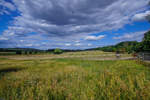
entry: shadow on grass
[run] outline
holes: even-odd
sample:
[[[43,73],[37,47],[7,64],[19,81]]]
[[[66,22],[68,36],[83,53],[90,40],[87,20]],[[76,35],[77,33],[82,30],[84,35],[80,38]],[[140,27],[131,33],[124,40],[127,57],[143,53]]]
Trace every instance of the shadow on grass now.
[[[8,73],[12,72],[16,72],[26,69],[24,68],[17,68],[13,67],[15,68],[11,67],[13,68],[6,68],[0,69],[0,77],[1,77]]]

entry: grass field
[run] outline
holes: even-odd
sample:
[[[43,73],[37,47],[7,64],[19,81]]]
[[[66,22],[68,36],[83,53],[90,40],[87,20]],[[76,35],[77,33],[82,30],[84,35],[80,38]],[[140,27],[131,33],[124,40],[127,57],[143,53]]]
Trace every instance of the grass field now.
[[[63,58],[75,58],[89,60],[100,60],[98,59],[105,60],[116,59],[116,54],[114,52],[110,52],[96,51],[83,51],[79,52],[67,52],[57,55],[56,55],[52,53],[50,54],[51,53],[47,54],[49,53],[43,54],[36,54],[24,55],[20,55],[0,56],[0,57],[5,58],[13,59],[18,60],[27,60],[42,59],[48,59]],[[132,57],[132,55],[130,54],[123,54],[122,53],[121,58]]]
[[[4,58],[0,58],[0,99],[9,100],[150,100],[150,68],[143,65],[132,60],[112,61],[99,61],[81,60],[76,58],[64,59],[55,59],[39,60],[41,59],[33,60],[13,60]]]

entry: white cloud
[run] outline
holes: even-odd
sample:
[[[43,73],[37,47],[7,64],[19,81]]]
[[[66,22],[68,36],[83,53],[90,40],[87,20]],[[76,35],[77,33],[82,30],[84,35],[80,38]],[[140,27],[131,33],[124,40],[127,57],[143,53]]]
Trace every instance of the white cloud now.
[[[50,37],[57,37],[62,38],[70,36],[81,36],[78,34],[85,34],[89,35],[89,33],[98,33],[104,31],[112,30],[121,28],[126,24],[130,23],[129,18],[130,20],[130,16],[137,12],[140,9],[146,6],[149,0],[138,0],[93,0],[95,1],[87,0],[56,0],[13,0],[13,3],[17,6],[17,10],[20,12],[20,16],[16,17],[13,23],[13,27],[16,29],[12,28],[7,29],[12,32],[12,31],[16,31],[15,34],[25,34],[31,32],[36,32],[40,34],[45,34]]]
[[[141,31],[139,32],[127,33],[121,36],[115,37],[112,38],[117,40],[124,41],[131,41],[134,40],[132,41],[136,40],[138,41],[142,40],[143,37],[146,32],[147,31]]]
[[[24,40],[20,40],[20,42],[24,42]]]
[[[132,19],[134,21],[142,21],[146,20],[146,17],[150,16],[150,11],[145,11],[147,12],[135,14]]]
[[[0,40],[10,40],[8,38],[4,37],[0,37]]]
[[[32,44],[27,44],[24,46],[31,47],[34,45]]]
[[[86,40],[94,41],[103,39],[105,36],[106,35],[100,35],[98,36],[89,36],[85,37],[85,41]]]
[[[81,46],[83,44],[79,43],[76,43],[75,46]]]
[[[81,42],[77,40],[78,41],[74,41],[77,43]]]
[[[93,45],[89,43],[88,46],[92,46]]]
[[[42,42],[43,46],[44,45],[48,44],[46,42]]]
[[[72,44],[69,43],[65,44],[65,46],[72,46],[70,45]]]
[[[96,36],[91,35],[91,34],[98,33],[105,31],[116,30],[121,28],[125,25],[131,23],[132,16],[136,14],[138,13],[136,12],[141,12],[141,9],[145,9],[149,0],[93,0],[12,0],[12,2],[6,2],[6,0],[1,0],[0,1],[0,7],[4,8],[3,11],[0,11],[0,15],[3,14],[10,13],[16,9],[17,12],[20,13],[18,16],[13,18],[14,19],[11,23],[7,30],[6,30],[2,33],[4,37],[11,38],[11,43],[14,43],[14,45],[16,45],[15,43],[19,43],[23,46],[27,44],[34,44],[31,46],[34,46],[38,41],[40,45],[45,39],[47,44],[42,44],[43,48],[56,47],[63,47],[65,43],[69,43],[73,45],[67,48],[75,46],[82,47],[84,42],[82,41],[89,40],[93,40],[91,41],[99,40],[105,37],[104,35]],[[20,41],[18,41],[23,39],[25,43],[20,43]],[[87,47],[88,41],[86,41],[87,43],[85,43],[86,47]],[[1,44],[6,42],[0,41],[0,42]],[[58,43],[58,42],[63,44],[60,45],[56,43]],[[31,36],[31,33],[35,33],[33,34]],[[80,40],[81,41],[76,41],[76,40]],[[7,45],[9,44],[8,42]],[[77,44],[72,44],[75,43]]]
[[[12,32],[7,35],[12,36],[16,34]]]

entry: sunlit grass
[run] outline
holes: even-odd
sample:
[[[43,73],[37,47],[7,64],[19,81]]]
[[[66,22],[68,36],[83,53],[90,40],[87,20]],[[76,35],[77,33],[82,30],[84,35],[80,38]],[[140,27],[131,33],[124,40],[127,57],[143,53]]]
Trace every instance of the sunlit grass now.
[[[145,67],[145,66],[135,61],[90,61],[75,59],[64,59],[42,60],[23,60],[25,61],[14,60],[0,59],[0,98],[3,98],[5,100],[121,100],[150,100],[150,71],[149,67]]]
[[[0,56],[0,57],[12,59],[19,60],[26,60],[41,59],[47,59],[62,58],[74,58],[88,60],[101,60],[99,59],[104,60],[108,59],[111,60],[116,59],[116,54],[113,52],[108,52],[98,51],[94,50],[96,51],[88,51],[72,52],[65,52],[61,54],[58,55],[57,53],[57,55],[52,53],[39,54],[25,55],[14,55],[4,56]],[[126,54],[121,54],[120,58],[132,58],[132,55],[130,54],[124,53]]]

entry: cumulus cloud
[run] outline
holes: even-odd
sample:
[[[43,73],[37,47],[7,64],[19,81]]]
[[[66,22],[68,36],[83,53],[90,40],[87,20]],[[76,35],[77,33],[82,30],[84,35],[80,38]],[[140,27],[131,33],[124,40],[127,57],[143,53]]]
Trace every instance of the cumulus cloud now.
[[[34,47],[37,41],[41,41],[48,40],[47,44],[39,44],[41,45],[39,46],[52,47],[59,47],[64,46],[65,43],[71,43],[73,47],[74,46],[79,46],[83,44],[77,41],[75,45],[71,42],[75,42],[77,40],[93,40],[91,41],[99,40],[105,37],[104,35],[100,36],[94,36],[91,34],[95,33],[99,33],[105,31],[116,30],[121,28],[125,25],[129,23],[131,23],[132,16],[136,14],[140,11],[145,8],[149,1],[150,0],[93,0],[12,0],[12,2],[7,2],[4,0],[0,0],[0,7],[4,8],[0,11],[0,14],[6,14],[16,10],[19,14],[18,16],[13,18],[13,20],[7,30],[4,31],[2,35],[7,38],[11,40],[17,45],[21,42],[22,47],[23,46],[27,44],[33,44]],[[60,45],[56,44],[58,41],[63,43],[63,45]],[[23,42],[19,41],[19,39],[25,41]]]
[[[150,11],[147,11],[143,13],[139,13],[133,16],[132,20],[135,21],[143,21],[148,19],[146,18],[150,16]]]
[[[20,12],[20,16],[16,17],[13,24],[13,27],[12,27],[7,30],[11,31],[15,31],[16,34],[25,34],[31,32],[36,32],[41,34],[45,34],[50,37],[58,37],[63,38],[69,36],[75,36],[81,34],[97,33],[100,32],[108,30],[118,29],[122,27],[129,22],[130,17],[134,12],[135,14],[137,10],[146,6],[149,0],[138,0],[93,0],[95,1],[87,0],[56,0],[13,0],[13,2],[17,7],[18,11]]]
[[[105,36],[106,35],[101,35],[97,36],[89,36],[85,37],[85,40],[94,41],[103,39]]]
[[[117,37],[113,37],[113,39],[124,41],[133,41],[131,40],[136,41],[134,40],[138,41],[142,40],[143,37],[146,32],[147,31],[141,31],[139,32],[127,33],[121,36]]]

